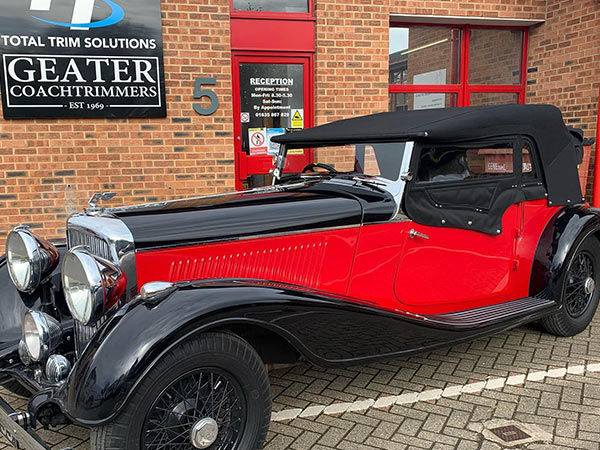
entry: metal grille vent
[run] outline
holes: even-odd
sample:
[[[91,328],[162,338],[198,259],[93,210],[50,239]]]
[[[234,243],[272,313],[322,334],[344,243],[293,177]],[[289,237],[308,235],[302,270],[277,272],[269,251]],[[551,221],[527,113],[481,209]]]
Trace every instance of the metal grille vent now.
[[[489,432],[490,431],[502,440],[507,443],[531,438],[531,436],[516,426],[514,425],[508,425],[494,428],[490,428]]]
[[[109,244],[104,240],[90,233],[88,233],[75,229],[70,229],[68,232],[68,245],[70,249],[77,246],[87,246],[92,254],[111,261],[113,260]]]
[[[110,261],[113,260],[109,244],[101,238],[90,233],[76,229],[70,229],[68,232],[68,245],[69,249],[74,247],[83,245],[88,247],[90,252],[95,255]],[[80,356],[89,342],[98,330],[106,320],[105,316],[96,323],[92,325],[84,325],[75,320],[74,323],[74,336],[76,355]]]
[[[103,316],[99,321],[92,325],[84,325],[78,321],[74,320],[74,331],[75,349],[78,356],[82,354],[86,347],[89,342],[102,325],[107,319]]]

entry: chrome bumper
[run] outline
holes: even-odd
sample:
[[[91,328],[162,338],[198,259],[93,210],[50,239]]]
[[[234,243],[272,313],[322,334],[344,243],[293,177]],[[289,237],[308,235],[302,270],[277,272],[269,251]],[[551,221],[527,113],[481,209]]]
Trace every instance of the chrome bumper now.
[[[35,432],[32,427],[20,423],[24,417],[15,412],[13,408],[0,397],[0,434],[5,437],[8,442],[16,449],[35,450],[48,450],[50,449]]]

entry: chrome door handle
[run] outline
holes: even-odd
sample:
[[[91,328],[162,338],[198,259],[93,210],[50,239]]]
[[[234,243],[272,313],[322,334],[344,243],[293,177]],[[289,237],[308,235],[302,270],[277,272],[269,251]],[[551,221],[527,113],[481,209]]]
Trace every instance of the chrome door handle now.
[[[415,236],[418,237],[429,240],[429,236],[428,236],[413,229],[412,228],[409,232],[409,237],[410,239],[414,239]]]

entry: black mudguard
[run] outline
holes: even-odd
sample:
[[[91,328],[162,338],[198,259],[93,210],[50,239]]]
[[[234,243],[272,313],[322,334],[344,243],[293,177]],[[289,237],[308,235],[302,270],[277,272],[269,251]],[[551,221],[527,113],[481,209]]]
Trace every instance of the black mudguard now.
[[[345,366],[418,352],[471,339],[505,330],[532,320],[532,314],[479,327],[465,329],[440,328],[433,322],[392,312],[379,311],[367,304],[360,304],[291,286],[248,281],[226,280],[184,284],[162,300],[154,303],[137,299],[117,311],[93,338],[71,373],[60,406],[73,420],[81,424],[95,426],[108,422],[118,414],[144,376],[177,343],[197,333],[234,324],[245,324],[261,327],[284,338],[311,363],[326,367]]]
[[[600,210],[583,205],[561,208],[548,223],[540,238],[534,257],[530,285],[530,296],[540,297],[559,300],[561,293],[557,291],[557,283],[568,262],[567,257],[575,245],[581,242],[588,236],[600,234]]]

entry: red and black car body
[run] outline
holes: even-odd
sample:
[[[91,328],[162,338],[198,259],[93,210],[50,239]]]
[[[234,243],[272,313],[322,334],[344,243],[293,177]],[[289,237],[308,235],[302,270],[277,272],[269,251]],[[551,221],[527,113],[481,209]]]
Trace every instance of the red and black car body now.
[[[566,336],[581,331],[591,320],[598,304],[600,214],[582,198],[577,171],[582,135],[565,127],[559,110],[547,105],[509,105],[386,113],[346,120],[273,138],[282,146],[275,158],[275,185],[250,191],[112,209],[93,208],[68,220],[66,242],[53,243],[64,262],[70,253],[84,252],[104,264],[104,294],[87,321],[77,320],[63,293],[65,276],[57,264],[47,266],[42,282],[27,294],[14,288],[4,259],[0,274],[0,382],[27,388],[31,396],[24,426],[37,422],[48,425],[70,422],[94,428],[105,427],[121,415],[151,372],[174,348],[206,332],[233,335],[249,344],[265,364],[305,360],[324,367],[351,365],[424,351],[496,333],[539,319],[549,331]],[[61,339],[50,349],[69,360],[68,374],[49,381],[43,364],[19,355],[23,315],[32,310],[54,318],[61,329]],[[336,172],[330,165],[308,166],[306,173],[284,175],[286,154],[297,149],[356,145],[353,170]],[[369,153],[379,166],[379,175],[364,174]]]

